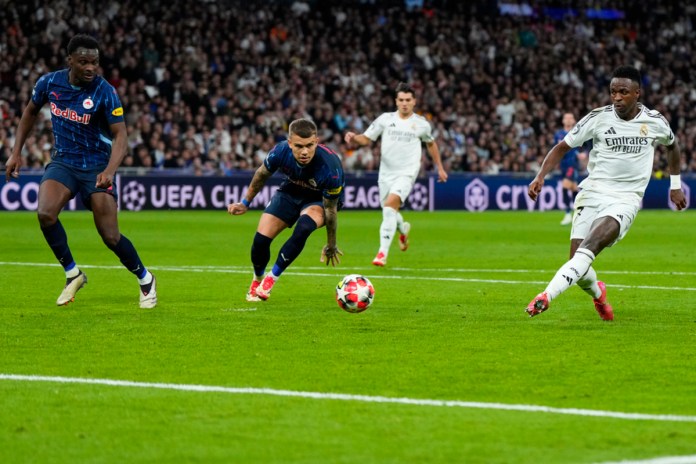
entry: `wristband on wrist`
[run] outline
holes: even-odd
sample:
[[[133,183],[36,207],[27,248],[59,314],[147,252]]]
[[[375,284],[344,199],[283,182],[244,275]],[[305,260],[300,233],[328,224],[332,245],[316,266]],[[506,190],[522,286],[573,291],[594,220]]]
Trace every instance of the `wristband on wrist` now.
[[[681,180],[680,175],[670,175],[670,190],[677,190],[681,189]]]
[[[250,204],[250,202],[245,198],[244,197],[241,201],[241,202],[245,207],[249,208]]]

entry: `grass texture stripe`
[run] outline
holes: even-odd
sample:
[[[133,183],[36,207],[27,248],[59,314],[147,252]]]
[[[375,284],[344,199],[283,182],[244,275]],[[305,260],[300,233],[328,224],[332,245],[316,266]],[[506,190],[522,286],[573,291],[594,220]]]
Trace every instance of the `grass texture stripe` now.
[[[429,399],[404,398],[336,393],[308,392],[265,388],[212,386],[200,385],[139,382],[123,380],[82,378],[51,376],[0,374],[0,380],[34,382],[45,382],[73,384],[103,385],[107,386],[172,390],[193,392],[242,394],[261,395],[326,400],[351,401],[371,403],[401,404],[406,405],[440,407],[450,407],[544,413],[643,421],[680,422],[691,422],[696,423],[696,416],[684,416],[680,415],[635,413],[569,408],[557,408],[538,405],[510,404]]]

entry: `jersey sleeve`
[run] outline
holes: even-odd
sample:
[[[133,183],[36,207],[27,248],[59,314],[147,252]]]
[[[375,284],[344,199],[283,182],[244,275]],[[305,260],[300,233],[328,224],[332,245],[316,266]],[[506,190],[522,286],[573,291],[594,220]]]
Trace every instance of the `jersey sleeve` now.
[[[370,125],[364,133],[364,135],[374,142],[378,139],[384,130],[385,127],[386,113],[381,115],[375,120]]]
[[[340,198],[342,195],[344,184],[344,175],[342,169],[334,168],[326,187],[322,193],[325,198],[330,199]]]
[[[38,107],[43,106],[48,100],[48,84],[49,80],[46,74],[45,76],[40,77],[36,83],[32,92],[31,99],[34,104]]]
[[[657,142],[662,145],[668,146],[672,145],[675,141],[675,136],[668,122],[662,115],[658,113],[660,119],[659,128],[660,126],[660,131],[656,139]]]
[[[579,121],[572,130],[568,132],[563,139],[570,147],[581,147],[585,141],[593,139],[595,127],[599,119],[599,115],[603,111],[603,107],[592,111]]]
[[[269,171],[273,173],[279,168],[281,164],[282,158],[280,151],[280,144],[278,144],[269,152],[264,160],[264,165]]]
[[[423,120],[423,127],[422,132],[420,136],[421,141],[428,144],[434,141],[434,137],[432,135],[432,128],[430,124],[427,120]]]
[[[124,111],[120,99],[116,90],[112,85],[108,85],[105,91],[105,94],[103,98],[105,115],[109,125],[125,121],[124,120]]]

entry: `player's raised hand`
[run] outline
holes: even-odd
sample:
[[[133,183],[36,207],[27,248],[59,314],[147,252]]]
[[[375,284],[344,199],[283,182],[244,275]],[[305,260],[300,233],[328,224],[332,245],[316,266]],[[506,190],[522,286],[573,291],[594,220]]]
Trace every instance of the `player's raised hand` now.
[[[240,202],[236,202],[238,203],[232,203],[228,205],[228,213],[231,215],[240,215],[246,213],[248,210],[247,206]]]
[[[330,263],[334,268],[338,264],[340,264],[340,258],[338,258],[344,254],[336,247],[329,247],[328,245],[323,247],[321,255],[320,262],[324,262],[328,266]]]
[[[350,145],[351,144],[353,139],[356,135],[356,133],[350,131],[345,133],[344,140],[345,142]]]

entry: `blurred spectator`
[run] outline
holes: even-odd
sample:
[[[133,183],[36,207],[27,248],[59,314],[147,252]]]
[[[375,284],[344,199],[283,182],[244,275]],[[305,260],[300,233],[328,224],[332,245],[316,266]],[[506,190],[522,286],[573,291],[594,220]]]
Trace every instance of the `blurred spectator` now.
[[[73,33],[87,32],[100,38],[102,74],[118,89],[126,112],[131,164],[159,168],[178,168],[206,174],[256,168],[273,145],[285,139],[288,122],[299,117],[310,117],[318,124],[320,140],[345,154],[346,170],[375,170],[379,164],[378,150],[349,152],[339,144],[346,130],[362,133],[382,109],[393,105],[391,90],[400,81],[408,81],[417,91],[419,112],[431,122],[446,169],[477,172],[533,171],[552,144],[552,133],[566,111],[582,114],[608,103],[606,76],[620,63],[638,66],[644,77],[642,101],[661,112],[670,121],[684,151],[683,170],[696,171],[696,43],[696,9],[676,0],[660,2],[659,8],[628,0],[574,1],[576,9],[609,7],[626,12],[622,21],[568,17],[561,19],[544,16],[543,2],[532,10],[537,16],[501,15],[489,0],[413,2],[408,10],[403,0],[378,0],[253,2],[253,8],[239,0],[145,2],[130,0],[101,4],[83,0],[6,2],[0,14],[0,150],[0,165],[7,159],[19,118],[39,74],[65,66],[62,50]],[[41,166],[47,162],[46,143],[52,144],[48,112],[36,125],[35,143],[24,151],[27,166]],[[654,171],[659,175],[666,164],[662,151],[657,152]]]

